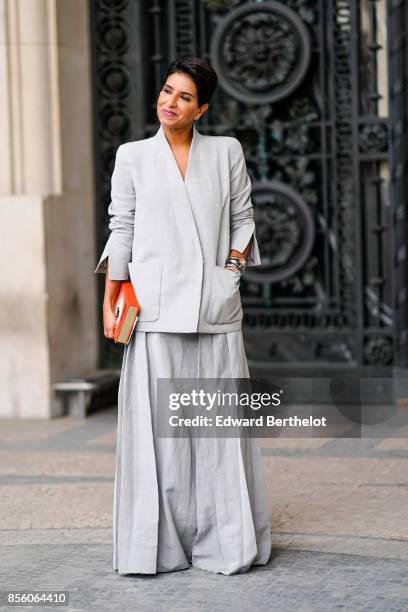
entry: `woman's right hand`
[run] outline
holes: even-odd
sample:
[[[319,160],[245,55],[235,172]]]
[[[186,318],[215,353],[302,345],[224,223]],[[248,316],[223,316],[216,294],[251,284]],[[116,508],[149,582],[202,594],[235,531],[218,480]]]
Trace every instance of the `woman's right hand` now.
[[[110,303],[104,300],[103,309],[103,321],[104,335],[106,338],[113,339],[114,335],[114,329],[116,322],[116,318],[114,312]]]
[[[116,322],[116,317],[114,313],[115,304],[119,293],[120,287],[122,281],[118,280],[110,280],[109,275],[109,257],[107,263],[107,268],[105,276],[105,290],[103,304],[103,321],[104,335],[106,338],[113,339],[114,335],[113,333]]]

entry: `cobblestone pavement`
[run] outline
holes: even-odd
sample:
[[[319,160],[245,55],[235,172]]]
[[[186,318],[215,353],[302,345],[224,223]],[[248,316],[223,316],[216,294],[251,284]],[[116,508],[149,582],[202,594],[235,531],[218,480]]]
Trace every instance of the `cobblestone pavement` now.
[[[116,412],[114,408],[96,414],[83,421],[67,417],[45,422],[4,420],[0,421],[0,590],[67,590],[71,595],[68,610],[175,611],[230,611],[327,612],[332,610],[408,612],[408,435],[368,439],[308,438],[276,438],[261,441],[269,491],[274,550],[269,565],[238,576],[222,576],[192,568],[182,571],[154,576],[120,576],[112,570],[111,519],[116,431]]]

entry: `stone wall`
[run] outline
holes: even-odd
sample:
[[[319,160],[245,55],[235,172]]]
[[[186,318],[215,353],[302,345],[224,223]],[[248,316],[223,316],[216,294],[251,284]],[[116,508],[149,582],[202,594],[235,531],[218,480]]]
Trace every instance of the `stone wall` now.
[[[88,1],[82,0],[0,0],[0,162],[2,170],[0,174],[0,417],[47,418],[59,415],[59,406],[53,398],[52,383],[73,376],[80,376],[95,367],[97,360],[97,327],[100,323],[96,303],[94,205],[93,180],[90,34]]]

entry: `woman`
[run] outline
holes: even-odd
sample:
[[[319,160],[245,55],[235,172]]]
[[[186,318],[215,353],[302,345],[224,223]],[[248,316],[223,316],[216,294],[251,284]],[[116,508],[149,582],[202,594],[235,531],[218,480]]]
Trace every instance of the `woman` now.
[[[113,515],[113,567],[121,574],[152,574],[188,568],[190,564],[202,569],[227,575],[248,570],[252,564],[267,564],[272,550],[266,491],[259,448],[255,439],[207,437],[180,438],[159,436],[157,426],[164,413],[158,408],[157,379],[250,378],[242,338],[242,309],[239,290],[240,277],[245,265],[260,265],[260,260],[250,196],[251,186],[241,145],[236,138],[200,134],[194,124],[206,111],[218,80],[211,67],[198,57],[173,61],[168,69],[157,103],[157,113],[161,126],[153,137],[124,144],[118,148],[112,180],[112,198],[109,207],[111,232],[95,272],[106,272],[103,320],[105,337],[112,338],[115,319],[113,308],[122,280],[131,279],[141,308],[133,339],[124,350],[118,398],[118,430]]]

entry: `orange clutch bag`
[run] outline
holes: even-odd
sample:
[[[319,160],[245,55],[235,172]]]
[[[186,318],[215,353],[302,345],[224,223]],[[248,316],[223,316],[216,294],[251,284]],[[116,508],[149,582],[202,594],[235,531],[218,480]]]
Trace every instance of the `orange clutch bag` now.
[[[121,284],[114,311],[117,320],[114,330],[114,341],[117,343],[121,343],[127,345],[130,341],[138,319],[140,307],[131,282],[129,281],[123,281]]]

